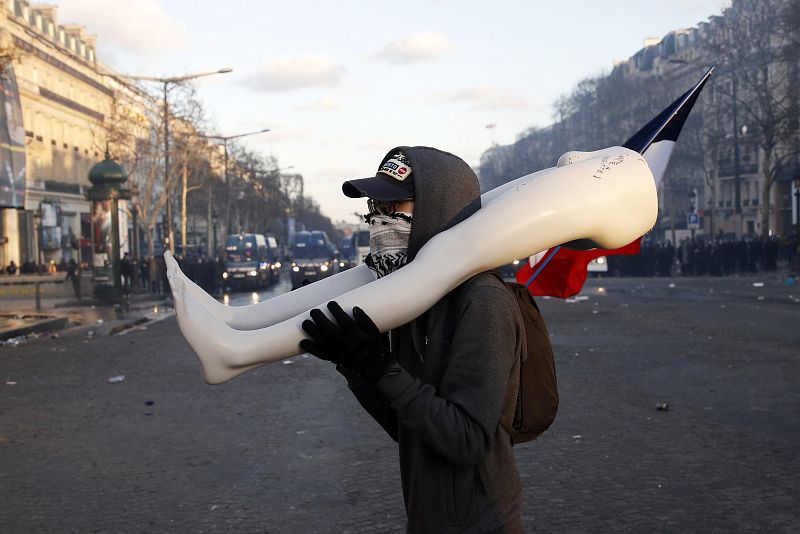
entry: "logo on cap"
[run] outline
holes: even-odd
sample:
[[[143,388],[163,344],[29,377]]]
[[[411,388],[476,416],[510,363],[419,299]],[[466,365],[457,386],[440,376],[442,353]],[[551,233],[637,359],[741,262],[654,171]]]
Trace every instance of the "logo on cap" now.
[[[404,181],[412,172],[408,158],[404,153],[399,152],[394,155],[382,165],[378,172],[385,174],[399,181]]]

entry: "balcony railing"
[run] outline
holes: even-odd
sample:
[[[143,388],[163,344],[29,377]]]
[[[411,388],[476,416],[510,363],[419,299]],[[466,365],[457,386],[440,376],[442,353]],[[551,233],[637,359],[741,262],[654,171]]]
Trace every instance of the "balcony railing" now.
[[[735,170],[733,162],[724,161],[726,162],[718,162],[718,175],[721,177],[735,176]],[[759,168],[757,163],[740,163],[739,170],[740,175],[758,174]]]

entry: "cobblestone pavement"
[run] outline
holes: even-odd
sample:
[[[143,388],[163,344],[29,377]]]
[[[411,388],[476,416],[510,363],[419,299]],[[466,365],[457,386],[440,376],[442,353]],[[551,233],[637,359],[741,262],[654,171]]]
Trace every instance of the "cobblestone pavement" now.
[[[404,515],[394,445],[360,409],[337,375],[324,361],[301,357],[248,372],[223,386],[204,385],[195,357],[180,335],[174,318],[123,335],[90,339],[80,336],[41,339],[0,349],[0,527],[3,533],[280,532],[300,533],[403,532]],[[787,287],[775,276],[768,278],[709,279],[591,280],[580,300],[540,300],[555,342],[562,403],[556,423],[539,441],[515,448],[525,487],[524,520],[529,532],[800,532],[800,387],[799,286]],[[107,377],[125,374],[124,382],[107,383]],[[658,403],[669,403],[669,411],[656,410]]]

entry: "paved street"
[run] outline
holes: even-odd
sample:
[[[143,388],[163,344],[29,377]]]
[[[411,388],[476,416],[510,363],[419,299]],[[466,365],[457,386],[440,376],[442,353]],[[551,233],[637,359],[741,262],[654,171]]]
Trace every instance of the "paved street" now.
[[[270,532],[402,532],[404,519],[395,446],[361,410],[333,369],[327,363],[305,356],[251,371],[226,384],[211,387],[202,382],[197,361],[171,318],[117,336],[88,338],[79,334],[30,341],[0,350],[0,530],[7,533]],[[562,408],[552,429],[536,442],[515,448],[525,486],[524,521],[529,532],[800,532],[800,327],[800,285],[786,286],[777,274],[755,277],[675,279],[592,279],[579,300],[540,299],[556,349]],[[123,374],[123,382],[108,383],[107,378]],[[247,293],[231,303],[246,305]],[[667,412],[655,409],[660,402],[669,404]]]

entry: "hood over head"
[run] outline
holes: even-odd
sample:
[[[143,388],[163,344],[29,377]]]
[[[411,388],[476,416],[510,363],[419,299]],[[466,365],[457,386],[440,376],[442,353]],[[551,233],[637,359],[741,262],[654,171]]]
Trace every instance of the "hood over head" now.
[[[460,158],[452,154],[430,147],[419,146],[415,147],[401,146],[389,150],[381,162],[381,167],[399,151],[406,155],[414,177],[414,210],[408,249],[408,261],[412,260],[420,249],[435,235],[461,222],[480,209],[480,188],[477,176],[468,164]]]

